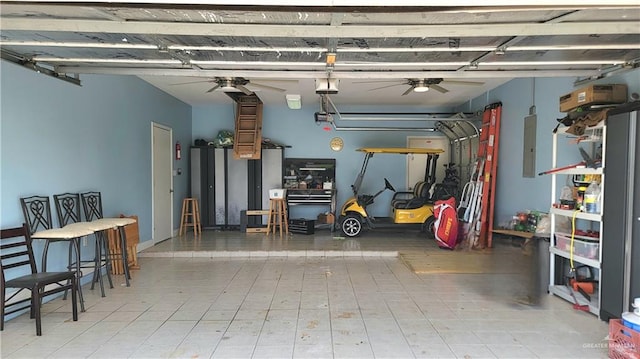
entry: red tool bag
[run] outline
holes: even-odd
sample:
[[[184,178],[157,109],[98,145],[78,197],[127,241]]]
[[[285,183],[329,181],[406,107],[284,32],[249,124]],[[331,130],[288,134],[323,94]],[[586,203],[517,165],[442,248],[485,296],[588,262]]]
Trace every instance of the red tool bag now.
[[[436,242],[440,248],[449,249],[454,250],[458,242],[458,220],[455,197],[450,197],[449,199],[436,201],[434,207],[434,216],[436,220],[434,224],[434,233]]]

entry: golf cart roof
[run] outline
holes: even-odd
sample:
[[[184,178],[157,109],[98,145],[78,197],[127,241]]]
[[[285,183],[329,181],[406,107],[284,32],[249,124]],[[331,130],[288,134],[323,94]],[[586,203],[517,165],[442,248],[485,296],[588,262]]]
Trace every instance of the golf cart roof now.
[[[394,147],[378,148],[366,147],[357,149],[357,151],[369,153],[377,153],[400,154],[439,154],[445,151],[441,149],[423,148],[392,148]]]

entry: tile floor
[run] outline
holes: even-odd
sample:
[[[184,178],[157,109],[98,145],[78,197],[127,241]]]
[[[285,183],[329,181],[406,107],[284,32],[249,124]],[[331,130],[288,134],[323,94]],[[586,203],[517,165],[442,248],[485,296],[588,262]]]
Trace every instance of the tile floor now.
[[[35,324],[25,315],[8,321],[1,335],[1,358],[607,358],[607,325],[592,315],[573,310],[568,302],[544,295],[539,306],[523,305],[518,299],[531,292],[529,284],[531,258],[507,239],[497,239],[491,251],[443,251],[416,233],[370,233],[357,240],[336,239],[328,230],[320,230],[313,236],[295,235],[285,238],[226,231],[207,231],[197,240],[190,232],[186,237],[170,239],[140,253],[140,270],[133,273],[132,287],[124,287],[122,276],[116,276],[115,287],[102,299],[98,290],[85,290],[87,309],[76,322],[71,321],[69,302],[58,299],[44,304],[43,336],[35,337]],[[448,273],[414,274],[398,255],[410,253],[412,258],[435,256],[460,262],[487,255],[497,266],[487,273]]]

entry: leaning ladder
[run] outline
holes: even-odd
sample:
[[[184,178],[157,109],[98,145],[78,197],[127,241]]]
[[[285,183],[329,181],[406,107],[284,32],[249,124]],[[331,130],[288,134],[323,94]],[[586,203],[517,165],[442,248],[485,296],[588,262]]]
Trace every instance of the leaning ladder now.
[[[491,247],[495,204],[495,196],[499,147],[499,139],[501,112],[502,104],[498,102],[486,106],[483,115],[476,162],[477,171],[477,184],[480,190],[476,191],[476,196],[473,200],[477,209],[473,214],[468,236],[470,248],[477,247]]]

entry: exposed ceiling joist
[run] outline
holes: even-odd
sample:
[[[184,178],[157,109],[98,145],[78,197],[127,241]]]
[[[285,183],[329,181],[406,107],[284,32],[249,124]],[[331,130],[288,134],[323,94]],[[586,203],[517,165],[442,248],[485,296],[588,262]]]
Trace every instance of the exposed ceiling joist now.
[[[191,0],[181,5],[185,7],[194,6],[212,6],[249,7],[253,6],[270,7],[289,7],[293,6],[303,9],[323,9],[337,7],[344,9],[349,9],[367,6],[372,11],[397,11],[404,8],[412,9],[464,7],[478,11],[485,9],[489,11],[496,11],[502,8],[510,8],[514,6],[513,1],[507,0],[484,0],[481,4],[476,0],[449,0],[444,7],[441,0],[397,0],[390,6],[387,0]],[[586,8],[596,6],[633,6],[638,4],[636,0],[611,0],[607,1],[599,0],[518,0],[517,7],[524,9],[554,9],[568,7],[579,7]],[[136,4],[148,4],[152,5],[175,4],[175,0],[137,0]],[[129,4],[130,0],[112,0],[108,3],[119,4]],[[89,0],[82,3],[101,5],[104,1]],[[29,2],[29,0],[3,0],[8,3],[20,3]],[[56,2],[53,0],[44,0],[43,2]]]
[[[332,73],[332,78],[343,79],[387,79],[432,77],[455,78],[503,78],[522,77],[526,78],[537,77],[577,77],[598,75],[598,71],[590,70],[561,70],[509,71],[480,71],[463,72],[449,71],[435,71],[429,72],[419,71],[397,72],[378,72],[374,71],[346,72],[336,71]],[[229,77],[260,78],[273,78],[282,77],[282,72],[270,70],[265,71],[249,70],[198,70],[186,68],[182,69],[148,69],[142,68],[77,66],[59,66],[58,71],[63,73],[94,74],[108,74],[154,76],[176,76],[199,77]],[[287,78],[295,79],[322,78],[326,76],[326,71],[287,71]]]
[[[640,43],[633,44],[623,43],[593,44],[586,45],[576,44],[561,44],[530,46],[519,46],[509,42],[498,46],[461,46],[456,48],[444,47],[374,48],[337,47],[334,52],[343,53],[395,53],[442,52],[449,53],[453,52],[532,51],[577,50],[625,50],[640,49]],[[4,40],[0,40],[0,46],[41,47],[97,48],[132,49],[162,50],[161,46],[149,44],[138,44],[119,42],[110,43],[98,42],[73,42]],[[305,52],[318,53],[329,52],[329,47],[272,47],[250,46],[222,46],[169,44],[164,47],[168,50],[203,51],[243,52],[247,51],[266,52]]]
[[[173,35],[271,37],[308,37],[312,38],[320,36],[324,38],[420,38],[426,36],[435,37],[531,36],[576,35],[592,34],[595,30],[599,34],[611,34],[640,33],[640,29],[636,21],[551,23],[480,24],[432,25],[395,25],[391,26],[379,25],[342,25],[338,26],[326,25],[304,25],[241,24],[207,23],[165,22],[84,20],[72,19],[31,19],[27,22],[23,19],[1,18],[0,31],[64,31],[98,33]]]

